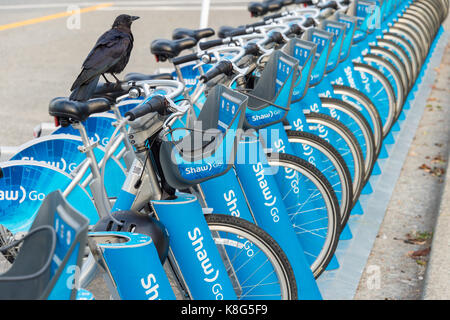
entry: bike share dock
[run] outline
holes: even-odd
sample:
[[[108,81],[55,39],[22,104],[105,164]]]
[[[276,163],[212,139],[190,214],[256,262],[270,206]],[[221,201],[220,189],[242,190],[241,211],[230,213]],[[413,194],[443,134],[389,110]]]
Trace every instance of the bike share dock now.
[[[410,109],[405,111],[406,119],[400,123],[400,131],[393,132],[395,144],[385,146],[390,156],[385,159],[379,159],[378,163],[381,169],[381,174],[372,176],[370,182],[373,192],[369,194],[361,194],[360,201],[365,214],[351,216],[348,223],[353,236],[351,240],[341,240],[335,254],[341,266],[337,269],[324,272],[318,280],[318,285],[325,300],[346,300],[353,299],[357,289],[376,238],[401,171],[410,146],[414,137],[423,113],[435,79],[437,75],[435,68],[440,65],[448,39],[447,31],[443,33],[435,39],[435,46],[429,57],[429,61],[425,68],[424,73],[413,99],[409,100]],[[434,256],[441,255],[441,250],[436,249],[437,254],[432,257],[439,266],[433,266],[431,260],[428,283],[436,276],[434,269],[438,269],[443,262]],[[425,288],[425,298],[437,297],[432,293],[435,285],[426,283]],[[449,219],[442,212],[446,208],[444,195],[441,212],[442,220]],[[445,221],[443,226],[436,225],[445,230]],[[433,245],[439,240],[434,239]],[[449,188],[447,178],[447,193]]]

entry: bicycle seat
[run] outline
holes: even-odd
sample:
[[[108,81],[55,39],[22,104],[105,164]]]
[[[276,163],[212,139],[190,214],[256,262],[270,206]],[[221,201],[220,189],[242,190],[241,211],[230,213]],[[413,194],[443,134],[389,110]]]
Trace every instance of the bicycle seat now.
[[[92,96],[92,98],[106,98],[112,102],[115,102],[117,98],[127,93],[127,91],[123,89],[120,83],[108,83],[100,82],[102,83],[98,83],[96,88]]]
[[[283,2],[281,1],[272,1],[270,2],[266,2],[267,10],[270,12],[272,12],[280,10],[283,6]]]
[[[198,41],[204,38],[210,37],[214,35],[215,33],[214,29],[210,28],[194,29],[181,28],[177,28],[173,31],[172,35],[172,39],[176,40],[186,38],[193,38],[197,40]]]
[[[238,142],[242,133],[242,127],[248,98],[242,94],[219,84],[211,89],[200,113],[192,127],[194,131],[182,136],[177,137],[173,134],[167,134],[161,145],[159,159],[165,179],[172,188],[185,189],[225,173],[230,169],[234,162]],[[189,132],[187,128],[181,128],[182,133]]]
[[[173,80],[173,78],[172,74],[168,73],[164,73],[151,75],[140,73],[138,73],[134,72],[136,73],[128,73],[124,78],[125,81],[134,81],[153,80]]]
[[[63,119],[69,119],[81,122],[85,120],[91,115],[97,113],[105,112],[110,110],[111,104],[106,98],[99,98],[91,99],[87,101],[83,102],[70,100],[71,99],[63,97],[59,97],[51,100],[49,107],[49,114],[52,116]]]
[[[229,34],[239,28],[228,26],[221,26],[219,29],[218,33],[218,37],[221,38],[225,38],[229,36]]]
[[[268,11],[267,5],[265,3],[255,2],[250,2],[248,5],[248,10],[250,13],[252,17],[259,17],[265,15]]]
[[[171,59],[179,55],[183,50],[195,47],[197,43],[196,38],[185,38],[174,40],[162,39],[158,39],[154,40],[151,44],[151,53],[155,55],[158,61],[164,61],[168,59]]]

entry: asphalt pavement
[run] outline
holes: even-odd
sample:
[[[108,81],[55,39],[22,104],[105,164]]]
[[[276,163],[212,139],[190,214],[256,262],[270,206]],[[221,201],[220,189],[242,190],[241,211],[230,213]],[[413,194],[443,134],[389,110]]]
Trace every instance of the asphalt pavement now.
[[[123,13],[142,17],[131,26],[135,41],[129,64],[119,77],[129,72],[155,73],[158,68],[171,66],[166,63],[157,63],[150,52],[150,43],[157,38],[171,38],[172,31],[177,27],[196,28],[200,26],[201,0],[181,1],[115,1],[89,2],[77,0],[64,3],[56,0],[20,1],[5,0],[0,3],[0,20],[3,26],[36,18],[46,17],[63,13],[78,5],[81,10],[105,3],[113,3],[113,5],[82,13],[77,20],[72,16],[51,19],[3,30],[0,25],[0,35],[2,43],[0,47],[0,118],[2,122],[0,129],[0,146],[17,146],[31,139],[34,127],[41,122],[51,121],[47,111],[49,102],[53,97],[69,96],[71,85],[80,71],[82,63],[100,35],[110,28],[116,16]],[[207,25],[215,29],[223,25],[238,25],[252,21],[246,9],[246,1],[226,0],[213,0]]]

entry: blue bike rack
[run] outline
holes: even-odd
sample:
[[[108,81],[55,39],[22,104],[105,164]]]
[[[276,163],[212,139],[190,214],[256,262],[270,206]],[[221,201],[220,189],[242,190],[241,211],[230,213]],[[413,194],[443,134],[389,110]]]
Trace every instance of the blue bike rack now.
[[[373,192],[369,195],[361,195],[361,202],[365,215],[351,216],[348,223],[353,233],[353,240],[340,242],[336,251],[336,255],[340,263],[340,269],[324,272],[317,282],[324,299],[350,300],[354,297],[380,226],[382,222],[388,205],[416,130],[421,118],[436,75],[433,69],[439,65],[441,60],[448,40],[448,36],[441,27],[430,49],[426,62],[421,71],[422,77],[416,84],[417,92],[409,95],[407,101],[409,105],[405,120],[401,122],[400,131],[394,133],[395,144],[387,146],[388,158],[379,160],[382,171],[381,175],[371,177],[370,181],[373,187]]]

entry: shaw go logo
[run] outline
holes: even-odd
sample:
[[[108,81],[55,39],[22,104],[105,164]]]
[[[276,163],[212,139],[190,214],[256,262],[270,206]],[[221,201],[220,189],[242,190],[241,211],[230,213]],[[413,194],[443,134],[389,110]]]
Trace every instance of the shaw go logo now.
[[[19,186],[19,190],[0,190],[0,201],[17,201],[22,204],[25,200],[36,201],[42,201],[44,200],[46,195],[35,190],[28,192],[27,191],[23,186]]]
[[[37,162],[41,162],[57,168],[68,173],[70,173],[79,165],[76,163],[67,163],[67,162],[64,158],[60,158],[60,160],[58,161],[39,161]],[[37,161],[33,158],[35,157],[22,157],[21,160],[26,160]]]

